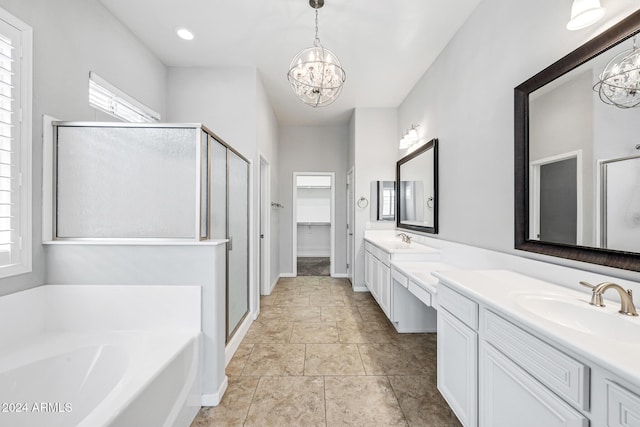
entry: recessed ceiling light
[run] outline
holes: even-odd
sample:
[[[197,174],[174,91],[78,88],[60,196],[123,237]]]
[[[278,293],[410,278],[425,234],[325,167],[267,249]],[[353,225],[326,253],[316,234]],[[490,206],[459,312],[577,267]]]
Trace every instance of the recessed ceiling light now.
[[[177,27],[175,30],[177,35],[181,38],[185,40],[189,40],[189,41],[194,39],[194,34],[189,30],[183,27]]]

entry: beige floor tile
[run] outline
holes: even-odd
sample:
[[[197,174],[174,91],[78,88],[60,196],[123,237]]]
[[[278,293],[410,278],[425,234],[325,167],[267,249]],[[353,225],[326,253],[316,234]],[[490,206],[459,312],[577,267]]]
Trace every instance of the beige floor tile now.
[[[303,375],[305,351],[305,344],[256,344],[248,359],[242,372],[242,376],[288,376]]]
[[[388,378],[394,390],[402,410],[410,426],[462,426],[459,422],[445,401],[437,390],[435,376],[392,376]]]
[[[358,344],[363,343],[390,343],[395,342],[395,333],[388,328],[372,328],[371,325],[365,322],[361,322],[359,323],[342,323],[338,325],[339,339],[341,343],[354,343]]]
[[[306,347],[305,366],[304,371],[306,375],[365,375],[364,369],[357,345],[353,344],[308,344]]]
[[[310,306],[345,306],[345,297],[340,295],[325,295],[311,294],[309,302]]]
[[[375,320],[384,320],[388,319],[385,313],[377,306],[373,307],[367,306],[358,306],[357,308],[362,318],[365,322],[368,320],[374,321]]]
[[[281,306],[309,306],[309,296],[307,295],[294,294],[286,293],[287,294],[282,294],[277,297],[276,305]]]
[[[327,426],[383,426],[387,427],[407,425],[390,384],[387,376],[347,376],[337,377],[327,376],[325,380]]]
[[[338,286],[351,287],[351,284],[348,279],[342,278],[336,278],[328,276],[322,276],[319,280],[320,284],[327,284],[334,285]]]
[[[319,285],[320,278],[317,276],[299,276],[294,279],[295,283],[300,286],[314,286],[318,287]]]
[[[269,427],[304,426],[325,426],[324,389],[324,379],[320,377],[265,377],[261,378],[246,420],[245,426]]]
[[[424,365],[418,360],[414,354],[399,345],[395,343],[383,343],[381,344],[358,344],[359,349],[367,375],[422,375],[428,373]]]
[[[226,367],[225,372],[227,376],[239,376],[242,372],[252,350],[253,350],[254,344],[248,344],[243,341],[239,346],[230,362]]]
[[[279,310],[277,316],[274,321],[268,317],[264,317],[262,312],[256,322],[255,320],[243,340],[243,343],[288,343],[290,338],[293,325],[291,322],[281,321],[282,316]],[[270,311],[266,313],[272,313]]]
[[[290,341],[292,343],[317,344],[325,344],[336,343],[339,341],[338,330],[337,326],[335,322],[321,322],[315,323],[299,322],[293,324],[293,329]]]
[[[284,323],[291,322],[321,322],[321,307],[289,306],[280,306],[277,305],[269,307],[264,307],[261,311],[258,321],[268,324],[272,322],[277,322]]]
[[[264,295],[260,297],[260,306],[263,307],[270,306],[274,305],[277,299],[278,294],[271,293],[273,294],[269,295]]]
[[[323,322],[355,322],[362,321],[362,318],[357,308],[352,307],[348,306],[341,307],[337,306],[325,306],[321,308],[321,317]]]
[[[316,297],[327,297],[332,295],[330,289],[331,288],[319,286],[321,287],[301,287],[299,291],[301,295],[309,295],[311,298]]]
[[[197,416],[190,427],[221,427],[242,426],[246,418],[260,378],[235,377],[229,379],[229,384],[221,403],[215,407],[202,408]]]

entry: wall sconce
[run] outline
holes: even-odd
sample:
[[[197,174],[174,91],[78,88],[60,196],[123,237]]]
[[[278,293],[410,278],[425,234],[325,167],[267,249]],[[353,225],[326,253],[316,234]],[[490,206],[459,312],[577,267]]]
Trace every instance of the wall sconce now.
[[[417,129],[420,126],[412,124],[410,129],[406,132],[400,140],[399,147],[401,149],[406,149],[410,147],[417,142],[418,142],[419,138],[418,134]]]
[[[571,18],[566,27],[568,30],[573,31],[585,28],[593,24],[598,21],[604,16],[606,9],[602,8],[600,4],[600,0],[573,0],[571,11]]]

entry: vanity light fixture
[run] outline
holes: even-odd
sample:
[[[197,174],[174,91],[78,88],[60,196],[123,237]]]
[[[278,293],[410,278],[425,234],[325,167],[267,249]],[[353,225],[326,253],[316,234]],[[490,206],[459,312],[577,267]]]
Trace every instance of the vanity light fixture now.
[[[568,30],[573,31],[585,28],[597,22],[604,16],[606,9],[602,8],[600,4],[600,0],[573,0],[571,11],[571,18],[566,27]]]
[[[186,28],[182,27],[177,27],[175,30],[176,33],[181,39],[189,41],[193,40],[195,36],[194,36],[193,32],[192,32]]]
[[[399,147],[401,149],[406,149],[410,147],[416,143],[419,139],[417,128],[420,126],[412,124],[410,129],[406,132],[400,140]]]
[[[315,38],[312,47],[304,49],[295,55],[290,65],[287,77],[295,94],[302,102],[313,107],[319,107],[328,105],[334,102],[341,93],[346,77],[345,72],[335,54],[322,46],[318,34],[318,9],[324,6],[324,0],[309,0],[309,4],[315,11]]]
[[[613,105],[619,108],[624,109],[632,108],[640,106],[640,49],[636,45],[636,40],[634,37],[632,48],[624,51],[614,57],[605,67],[593,89],[598,92],[601,100],[608,105]]]

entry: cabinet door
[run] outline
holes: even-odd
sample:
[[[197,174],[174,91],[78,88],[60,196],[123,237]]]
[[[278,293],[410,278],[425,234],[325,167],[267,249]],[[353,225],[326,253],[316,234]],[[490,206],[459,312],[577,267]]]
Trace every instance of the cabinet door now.
[[[528,374],[488,343],[482,341],[480,352],[480,427],[537,427],[541,426],[550,427],[585,427],[589,424],[586,418],[567,404],[560,398],[535,380]]]
[[[437,311],[437,387],[462,424],[467,427],[477,427],[477,371],[477,358],[478,338],[476,332],[466,326],[443,308]]]
[[[385,265],[379,261],[378,266],[379,300],[379,304],[381,308],[388,318],[391,318],[391,277],[390,268]]]
[[[373,258],[372,254],[366,250],[365,255],[365,284],[369,290],[371,292],[372,292],[372,288],[373,268],[374,267]]]

